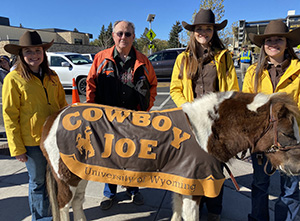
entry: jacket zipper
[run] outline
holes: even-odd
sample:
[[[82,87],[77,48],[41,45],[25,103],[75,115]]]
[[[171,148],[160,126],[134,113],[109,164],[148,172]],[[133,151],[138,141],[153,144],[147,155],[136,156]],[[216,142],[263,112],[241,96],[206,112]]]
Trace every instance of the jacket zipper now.
[[[46,88],[43,86],[45,93],[48,105],[52,105],[51,104],[49,101],[48,94]]]

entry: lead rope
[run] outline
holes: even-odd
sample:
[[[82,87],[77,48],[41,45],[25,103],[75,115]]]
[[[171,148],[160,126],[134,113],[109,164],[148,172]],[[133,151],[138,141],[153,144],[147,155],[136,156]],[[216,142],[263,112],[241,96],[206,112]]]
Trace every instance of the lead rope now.
[[[227,171],[230,176],[231,179],[237,191],[240,191],[240,188],[238,184],[231,171],[227,165],[228,164],[223,163],[225,168],[226,168]]]
[[[271,164],[271,170],[270,174],[267,170],[267,166],[269,162],[269,158],[267,158],[267,160],[264,166],[264,172],[269,176],[271,176],[275,173],[276,169],[277,168],[274,168]]]

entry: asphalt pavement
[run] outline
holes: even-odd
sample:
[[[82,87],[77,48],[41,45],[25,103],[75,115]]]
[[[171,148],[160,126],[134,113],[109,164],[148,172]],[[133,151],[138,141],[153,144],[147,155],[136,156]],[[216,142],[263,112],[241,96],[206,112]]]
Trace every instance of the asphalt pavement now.
[[[107,220],[111,221],[130,220],[144,220],[149,221],[170,220],[172,213],[172,208],[171,203],[173,194],[169,191],[157,189],[141,188],[140,190],[144,197],[145,204],[141,206],[137,206],[128,200],[124,188],[118,187],[118,193],[116,199],[112,208],[106,211],[100,210],[99,204],[103,196],[103,192],[104,184],[90,181],[86,190],[84,208],[87,220]],[[18,161],[14,158],[10,157],[7,147],[7,139],[1,135],[0,142],[0,220],[8,221],[31,220],[30,212],[28,204],[28,174],[25,164]],[[223,200],[223,211],[221,216],[221,220],[226,221],[242,221],[247,220],[247,216],[251,209],[250,190],[251,192],[252,167],[248,160],[243,161],[237,160],[233,160],[228,164],[231,169],[240,188],[240,192],[236,190],[226,171],[224,172],[227,177],[225,184]],[[271,178],[270,199],[270,210],[271,220],[273,220],[273,212],[274,202],[279,194],[279,176],[276,172]],[[207,220],[207,211],[205,207],[201,211],[201,220]],[[0,126],[0,134],[3,135],[4,130],[3,126]],[[72,210],[70,212],[72,218]]]
[[[104,187],[104,183],[89,182],[86,191],[84,207],[84,211],[88,220],[107,220],[111,221],[128,220],[144,220],[148,221],[165,220],[170,220],[172,213],[171,205],[172,193],[169,191],[156,189],[142,188],[140,190],[144,197],[145,204],[141,206],[135,205],[126,198],[125,190],[118,186],[118,193],[116,199],[112,208],[106,211],[100,210],[99,204],[103,196],[102,193]],[[0,155],[0,220],[24,220],[29,221],[31,218],[28,203],[28,176],[25,164],[5,155]],[[247,220],[247,215],[250,210],[250,205],[249,188],[242,186],[239,192],[235,190],[230,180],[226,180],[225,183],[223,208],[222,216],[222,220]],[[250,164],[246,162],[238,162],[238,167],[251,168]],[[201,220],[206,220],[207,216],[207,211],[203,207]],[[247,173],[242,176],[248,176]]]
[[[107,220],[111,221],[130,220],[156,221],[161,220],[170,220],[172,213],[172,208],[171,203],[173,194],[169,191],[157,189],[141,188],[140,190],[144,197],[144,205],[139,206],[135,205],[126,198],[125,190],[118,186],[118,193],[116,199],[112,208],[106,211],[101,210],[99,207],[100,202],[103,197],[103,193],[104,184],[89,181],[85,196],[84,211],[88,220]],[[25,164],[20,162],[9,156],[8,146],[4,131],[3,122],[0,122],[0,220],[10,221],[31,220],[30,212],[28,204],[28,175]],[[225,184],[223,200],[223,210],[221,216],[221,220],[226,221],[245,221],[251,209],[251,197],[250,199],[252,176],[252,167],[249,161],[232,160],[228,165],[233,173],[241,191],[236,190],[226,171],[224,172],[227,177]],[[271,220],[274,220],[274,203],[280,192],[279,183],[279,174],[275,173],[271,178],[271,182],[269,199],[270,199],[269,207]],[[156,104],[154,109],[160,109],[163,102],[164,104],[164,109],[174,107],[174,103],[165,92],[160,92],[161,96],[165,96],[162,103]],[[207,220],[207,211],[205,207],[201,210],[201,216],[200,220]],[[72,210],[70,212],[72,218]]]

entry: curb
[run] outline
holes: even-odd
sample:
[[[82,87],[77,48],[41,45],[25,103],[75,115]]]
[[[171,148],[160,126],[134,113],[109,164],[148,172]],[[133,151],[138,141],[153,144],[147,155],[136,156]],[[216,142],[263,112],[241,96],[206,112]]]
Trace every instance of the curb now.
[[[9,150],[8,143],[6,142],[0,141],[0,155],[3,155],[10,156],[10,151]]]
[[[10,156],[10,153],[7,140],[6,135],[6,133],[4,132],[0,132],[0,155]]]

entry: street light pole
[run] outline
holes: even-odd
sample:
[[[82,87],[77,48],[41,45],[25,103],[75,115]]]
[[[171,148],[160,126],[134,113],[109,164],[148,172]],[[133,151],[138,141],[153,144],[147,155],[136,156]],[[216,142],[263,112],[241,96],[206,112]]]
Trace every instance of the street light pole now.
[[[151,23],[154,19],[155,18],[155,14],[149,14],[147,18],[147,20],[149,23],[149,32],[151,29]],[[150,47],[150,52],[148,53],[152,54],[152,48]],[[152,41],[150,41],[150,46],[152,44]]]

